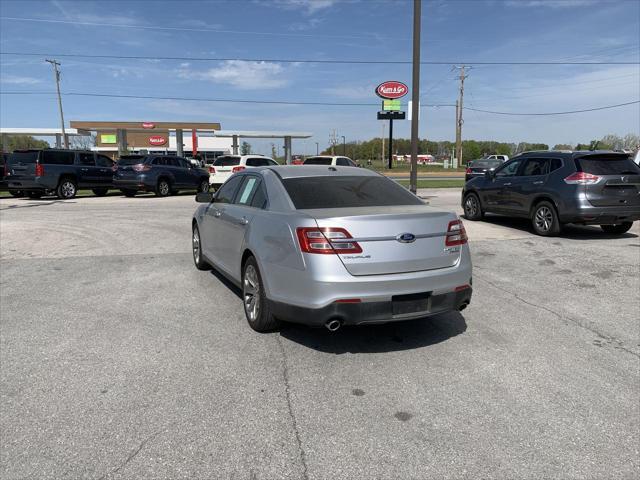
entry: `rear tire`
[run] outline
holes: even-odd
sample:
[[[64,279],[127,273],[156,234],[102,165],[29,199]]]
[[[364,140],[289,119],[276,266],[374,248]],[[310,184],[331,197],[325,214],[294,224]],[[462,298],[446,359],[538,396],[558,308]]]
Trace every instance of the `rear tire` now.
[[[158,180],[158,182],[155,191],[156,196],[161,197],[167,197],[171,192],[171,187],[168,180],[162,178]]]
[[[104,196],[107,194],[108,190],[108,188],[96,188],[91,190],[96,196]]]
[[[474,221],[481,220],[484,216],[479,198],[476,193],[470,193],[465,196],[463,206],[465,217],[468,220]]]
[[[194,223],[192,230],[192,248],[194,263],[198,270],[210,270],[211,266],[204,260],[202,253],[200,234],[199,230],[198,225]]]
[[[124,189],[126,190],[121,190],[121,191],[125,196],[130,198],[135,196],[136,195],[136,191],[134,190],[128,190]]]
[[[271,331],[279,327],[280,323],[273,315],[266,297],[259,269],[255,258],[251,256],[248,258],[243,267],[242,282],[242,296],[246,319],[252,329],[258,332],[266,332]]]
[[[557,212],[554,205],[546,201],[542,201],[536,205],[533,211],[531,219],[534,232],[539,235],[544,236],[557,236],[561,231],[561,226]]]
[[[56,189],[56,195],[61,199],[71,199],[75,197],[77,192],[77,184],[73,179],[69,178],[62,178],[59,183]]]
[[[43,193],[41,192],[28,192],[27,195],[30,199],[40,199],[43,195]]]
[[[620,224],[610,225],[602,225],[600,226],[603,231],[608,234],[612,234],[619,235],[626,233],[632,226],[634,222],[624,222]]]
[[[9,191],[10,195],[17,198],[22,197],[24,196],[24,192],[17,190],[19,191]]]
[[[210,187],[208,179],[203,179],[201,181],[197,191],[200,193],[204,193],[208,192]]]

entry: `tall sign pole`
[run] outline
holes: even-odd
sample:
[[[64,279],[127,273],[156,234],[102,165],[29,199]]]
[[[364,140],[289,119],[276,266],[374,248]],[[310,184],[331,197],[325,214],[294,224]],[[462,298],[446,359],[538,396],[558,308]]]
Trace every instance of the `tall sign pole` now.
[[[393,153],[392,145],[393,137],[393,117],[389,118],[389,130],[388,151],[388,168],[391,169],[393,168],[393,161],[392,163]]]
[[[54,72],[54,77],[56,82],[59,111],[61,123],[61,128],[64,144],[64,148],[67,149],[69,148],[67,136],[65,132],[64,120],[60,89],[60,72],[58,68],[60,64],[56,59],[52,60],[46,59],[46,61],[52,65]]]
[[[415,194],[417,191],[417,166],[419,134],[419,94],[420,72],[420,57],[421,11],[421,4],[422,0],[414,0],[413,27],[413,54],[412,87],[412,108],[411,131],[411,159],[410,182],[410,191]]]
[[[392,170],[393,150],[393,120],[404,120],[406,115],[404,111],[400,111],[401,105],[399,99],[408,94],[408,87],[404,83],[396,81],[386,81],[377,86],[376,93],[379,97],[383,99],[382,106],[382,110],[378,112],[377,116],[378,120],[389,120],[388,164],[388,168]],[[383,135],[383,151],[384,149],[384,133]]]

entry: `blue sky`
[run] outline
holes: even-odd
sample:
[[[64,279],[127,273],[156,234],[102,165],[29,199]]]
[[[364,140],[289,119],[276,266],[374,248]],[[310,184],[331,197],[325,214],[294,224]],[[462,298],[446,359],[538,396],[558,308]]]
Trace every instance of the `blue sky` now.
[[[70,53],[106,55],[284,59],[411,60],[412,2],[405,0],[353,0],[117,1],[68,1],[0,0],[0,50],[4,52]],[[422,103],[454,104],[458,85],[451,67],[458,61],[640,61],[640,0],[486,0],[466,1],[424,0],[422,27],[422,59],[444,61],[447,65],[424,65],[421,76]],[[373,90],[379,82],[392,79],[411,83],[411,65],[352,65],[227,61],[162,61],[62,57],[62,91],[152,96],[360,103],[378,103]],[[382,122],[375,120],[377,106],[305,106],[216,103],[170,100],[63,97],[66,120],[220,121],[224,129],[310,131],[316,136],[305,144],[296,144],[296,152],[315,150],[315,140],[326,146],[331,128],[351,141],[381,135]],[[481,109],[514,112],[566,111],[628,102],[640,99],[640,65],[581,66],[473,66],[465,85],[465,105]],[[559,143],[587,142],[608,133],[640,133],[640,108],[637,104],[616,109],[565,116],[511,117],[466,111],[463,138]],[[4,92],[53,91],[53,73],[43,57],[0,56],[0,89]],[[57,106],[54,96],[1,95],[0,122],[5,127],[53,127],[58,125]],[[420,136],[435,140],[454,139],[454,108],[422,108]],[[395,123],[396,137],[409,137],[409,121]],[[266,141],[255,146],[268,153]]]

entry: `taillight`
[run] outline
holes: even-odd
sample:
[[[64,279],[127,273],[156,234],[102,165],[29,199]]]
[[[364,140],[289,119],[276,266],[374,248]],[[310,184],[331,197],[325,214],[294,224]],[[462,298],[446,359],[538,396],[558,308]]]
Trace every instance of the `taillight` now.
[[[465,173],[468,174],[472,173],[472,172],[471,168],[466,168],[466,169]]]
[[[448,227],[447,233],[445,241],[445,246],[449,247],[454,246],[462,245],[467,243],[468,239],[463,223],[459,220],[449,222]]]
[[[208,170],[210,174],[214,174],[216,173],[215,168],[214,166],[210,166],[209,165]]]
[[[237,166],[232,168],[232,173],[240,172],[241,171],[245,169],[245,166]]]
[[[314,228],[298,227],[296,231],[301,250],[307,253],[325,254],[344,253],[362,253],[362,249],[357,242],[350,241],[353,237],[343,228],[326,227],[322,228]]]
[[[37,163],[35,167],[35,176],[44,176],[44,167],[42,164],[38,163]]]
[[[113,163],[111,168],[113,172],[115,172],[118,170],[118,166],[117,163]]]
[[[8,164],[5,163],[3,170],[3,175],[6,176],[4,177],[9,176],[9,169]]]
[[[132,169],[137,172],[142,172],[151,170],[151,165],[147,164],[137,164],[133,165]]]
[[[594,184],[598,182],[600,178],[599,176],[584,172],[577,172],[569,176],[564,179],[565,183],[570,184],[576,184],[583,185]]]

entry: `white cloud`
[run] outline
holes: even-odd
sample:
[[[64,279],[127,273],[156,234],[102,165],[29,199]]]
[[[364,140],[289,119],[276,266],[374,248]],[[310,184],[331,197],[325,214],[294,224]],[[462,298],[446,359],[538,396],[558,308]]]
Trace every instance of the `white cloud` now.
[[[17,76],[9,75],[5,75],[0,78],[0,83],[10,84],[17,85],[33,85],[38,84],[42,82],[42,80],[36,78],[30,77]]]
[[[97,14],[86,12],[82,12],[78,11],[78,4],[67,5],[72,8],[67,8],[64,2],[57,0],[52,0],[51,4],[64,16],[66,20],[79,23],[90,23],[111,24],[133,26],[138,25],[139,23],[134,16],[116,15],[110,15],[102,13]]]
[[[372,84],[368,85],[344,85],[325,88],[321,89],[321,92],[334,97],[354,99],[371,99],[374,103],[377,98],[375,95],[375,85]]]
[[[587,6],[595,4],[597,0],[507,0],[505,4],[512,7],[531,8],[538,8],[542,7],[555,8],[567,8]]]
[[[289,10],[300,9],[309,14],[313,14],[319,11],[332,7],[338,0],[271,0],[271,3],[281,8]]]
[[[229,60],[221,63],[219,67],[213,68],[203,71],[190,70],[183,68],[178,71],[178,77],[186,79],[210,81],[214,83],[226,84],[239,89],[248,90],[274,89],[285,85],[289,83],[288,79],[283,76],[284,72],[284,68],[278,63],[267,62],[263,61],[257,62],[238,60]]]

